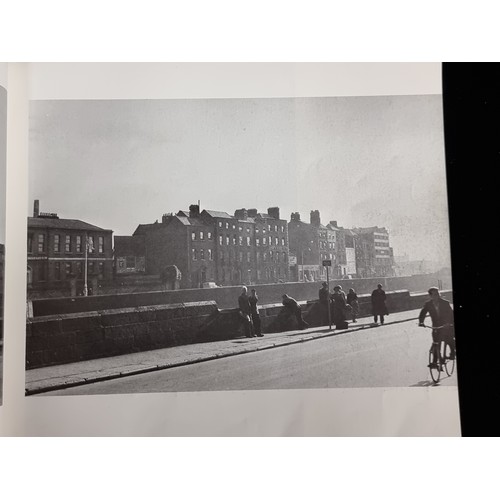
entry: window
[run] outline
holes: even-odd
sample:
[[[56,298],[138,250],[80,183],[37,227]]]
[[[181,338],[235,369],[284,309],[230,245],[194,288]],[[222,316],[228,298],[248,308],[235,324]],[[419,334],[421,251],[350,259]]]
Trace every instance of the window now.
[[[243,252],[239,252],[239,261],[242,262],[243,260]]]
[[[230,240],[229,236],[226,236],[226,245],[230,246],[228,245],[230,245]]]
[[[243,244],[243,237],[241,236],[239,236],[239,245],[242,246]]]
[[[247,252],[247,262],[251,262],[251,256],[250,252]]]
[[[88,274],[90,275],[94,275],[95,271],[95,267],[93,262],[89,262],[88,265]]]
[[[31,233],[28,234],[27,245],[27,249],[28,253],[32,253],[33,249],[33,234]]]
[[[283,252],[283,263],[286,263],[287,261],[287,257],[286,252]]]
[[[70,235],[66,235],[65,240],[65,252],[71,252],[71,237]]]
[[[208,249],[208,258],[209,260],[213,260],[213,253],[211,249]]]
[[[237,240],[235,235],[233,235],[233,245],[237,245]]]
[[[213,233],[209,232],[207,233],[207,237],[210,241],[211,240],[213,239],[212,234]]]
[[[281,232],[284,232],[284,225],[282,225],[281,228]]]
[[[192,242],[193,241],[197,240],[196,239],[196,233],[193,231],[191,235]]]
[[[77,276],[78,278],[82,278],[83,276],[83,269],[82,262],[77,262],[76,264]]]
[[[222,228],[223,224],[222,221],[219,221],[218,223],[218,227],[221,228]]]
[[[279,245],[279,241],[278,237],[275,237],[275,245],[278,246]]]
[[[219,252],[219,260],[223,261],[224,259],[224,253],[221,249]]]
[[[61,280],[61,264],[60,262],[56,262],[54,265],[54,272],[55,280],[57,281]]]
[[[104,238],[101,236],[99,236],[98,241],[98,249],[99,253],[104,253]]]
[[[244,230],[243,229],[240,225],[239,227],[239,230],[240,232]]]
[[[99,265],[99,277],[102,279],[104,276],[104,264],[103,262],[99,262],[98,267]]]
[[[76,236],[76,252],[77,252],[81,253],[82,249],[82,237],[80,236]]]
[[[262,233],[265,234],[266,234],[266,229],[264,228],[262,228]]]
[[[66,278],[70,278],[72,273],[72,270],[71,263],[65,263],[65,272]]]
[[[273,251],[270,251],[270,260],[272,263],[273,259]]]
[[[94,240],[93,236],[89,236],[88,239],[89,254],[94,252]]]
[[[38,252],[41,253],[45,252],[45,237],[43,234],[39,234],[38,237]]]
[[[223,244],[223,236],[221,235],[219,235],[219,245],[222,246]]]
[[[197,253],[196,249],[192,249],[192,260],[195,260],[193,261],[197,260]]]
[[[257,252],[256,255],[256,259],[258,263],[260,260],[260,252]]]
[[[236,228],[235,224],[233,224],[232,227],[233,230],[237,229]]]
[[[263,245],[266,245],[267,243],[267,239],[265,236],[263,239]]]
[[[227,229],[229,229],[229,223],[226,222],[225,227]]]
[[[60,252],[60,235],[54,235],[54,252]]]
[[[260,246],[260,238],[256,238],[256,246]]]
[[[285,238],[281,238],[281,245],[284,246],[285,246]]]
[[[251,243],[250,238],[251,237],[247,236],[246,241],[247,246],[250,246]]]
[[[267,260],[267,252],[263,252],[263,261],[266,262]]]
[[[199,234],[200,240],[204,240],[204,232],[202,231],[201,230]]]
[[[275,232],[278,232],[278,227],[276,224],[274,227]]]
[[[256,228],[255,231],[257,233],[259,233],[259,228]]]
[[[46,281],[47,277],[47,272],[45,264],[42,264],[39,268],[39,281]]]
[[[248,228],[246,229],[247,233],[250,233],[250,228]]]
[[[204,249],[200,249],[200,260],[205,260]]]

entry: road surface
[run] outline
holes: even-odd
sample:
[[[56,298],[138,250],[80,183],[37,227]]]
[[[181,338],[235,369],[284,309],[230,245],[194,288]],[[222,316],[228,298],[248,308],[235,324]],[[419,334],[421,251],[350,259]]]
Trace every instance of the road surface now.
[[[237,390],[327,388],[396,387],[417,387],[433,385],[427,368],[428,352],[431,342],[431,330],[419,328],[414,321],[386,325],[287,346],[138,375],[131,376],[52,392],[49,395],[66,394],[100,394]],[[457,385],[456,371],[450,378],[444,372],[439,385]]]

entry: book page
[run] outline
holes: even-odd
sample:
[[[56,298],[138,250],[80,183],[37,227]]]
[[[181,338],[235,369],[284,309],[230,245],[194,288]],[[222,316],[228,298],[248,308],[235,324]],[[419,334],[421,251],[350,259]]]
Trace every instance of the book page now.
[[[434,370],[431,329],[418,328],[418,317],[434,286],[442,312],[450,304],[452,291],[447,213],[440,72],[439,64],[33,64],[29,65],[30,123],[27,199],[26,312],[26,365],[25,434],[30,435],[456,435],[460,433],[455,360]]]

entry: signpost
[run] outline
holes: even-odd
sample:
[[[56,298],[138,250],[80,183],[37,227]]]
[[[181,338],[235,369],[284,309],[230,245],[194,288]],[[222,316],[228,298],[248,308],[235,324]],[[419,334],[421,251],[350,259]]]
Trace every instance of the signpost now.
[[[330,300],[329,278],[329,269],[332,265],[332,261],[330,260],[323,260],[322,264],[325,268],[326,266],[327,281],[328,301],[327,303],[328,311],[329,331],[333,330],[332,329],[331,313]]]

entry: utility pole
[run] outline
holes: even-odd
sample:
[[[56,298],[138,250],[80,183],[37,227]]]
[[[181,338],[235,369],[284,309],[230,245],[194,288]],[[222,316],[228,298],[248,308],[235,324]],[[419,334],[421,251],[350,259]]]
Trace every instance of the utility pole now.
[[[84,256],[85,254],[84,275],[84,285],[83,294],[84,296],[88,296],[88,275],[87,277],[88,271],[88,236],[86,232],[85,237],[85,244],[84,242],[85,249]]]

